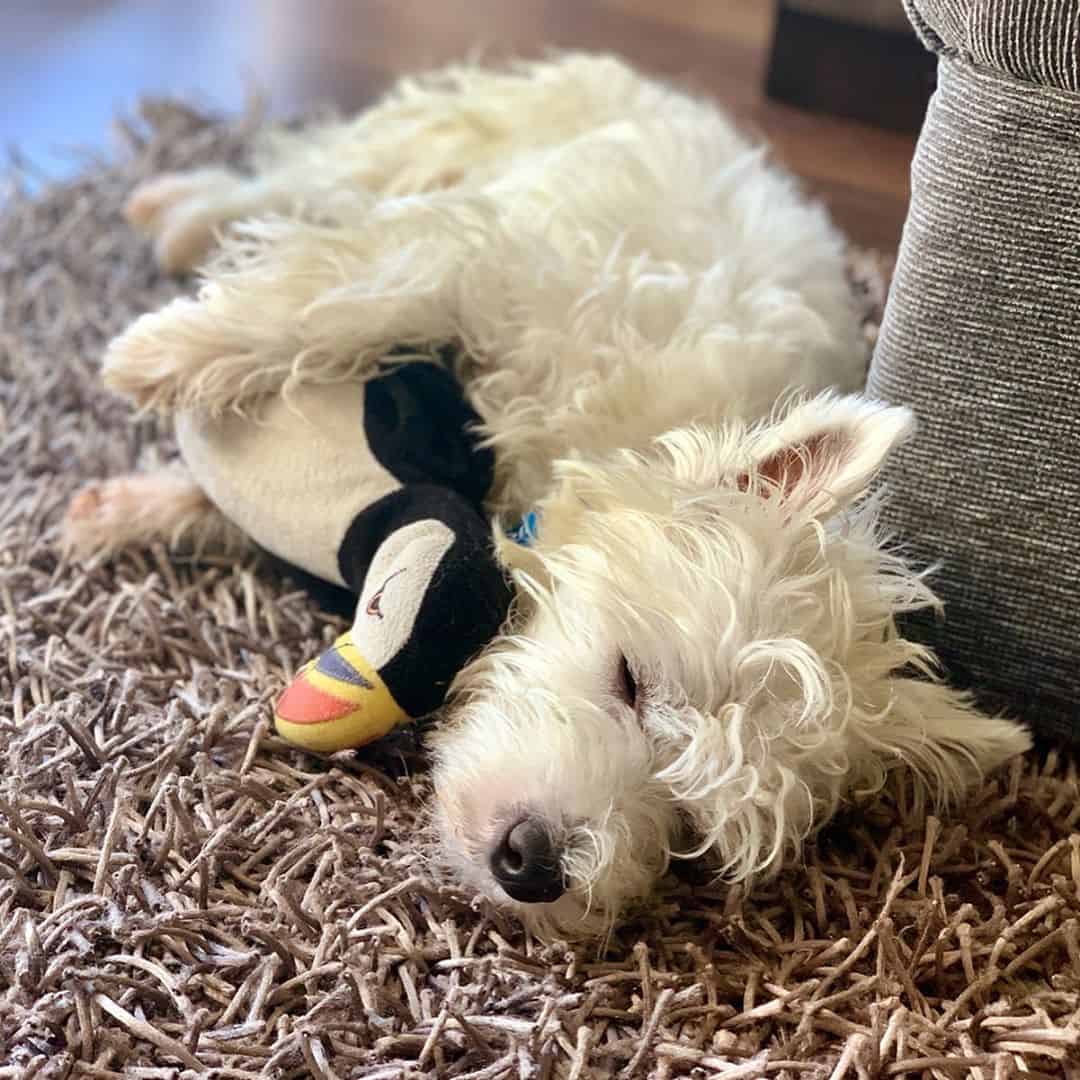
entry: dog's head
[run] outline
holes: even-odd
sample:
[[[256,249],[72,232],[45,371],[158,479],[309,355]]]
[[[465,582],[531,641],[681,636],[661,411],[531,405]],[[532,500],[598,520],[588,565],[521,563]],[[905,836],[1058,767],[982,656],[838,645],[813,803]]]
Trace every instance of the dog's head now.
[[[725,877],[734,880],[774,871],[850,792],[875,790],[898,763],[914,767],[935,799],[955,796],[969,779],[1028,746],[1023,728],[981,716],[963,698],[934,681],[930,654],[897,634],[894,615],[936,603],[923,581],[883,546],[868,489],[889,452],[912,428],[910,413],[859,399],[823,396],[798,405],[767,424],[672,431],[645,453],[623,452],[604,462],[563,462],[552,495],[539,508],[539,536],[529,549],[510,549],[521,596],[516,626],[462,674],[452,715],[434,742],[437,822],[444,856],[468,883],[503,903],[513,903],[541,931],[585,934],[607,926],[628,901],[646,894],[671,857],[713,852]]]

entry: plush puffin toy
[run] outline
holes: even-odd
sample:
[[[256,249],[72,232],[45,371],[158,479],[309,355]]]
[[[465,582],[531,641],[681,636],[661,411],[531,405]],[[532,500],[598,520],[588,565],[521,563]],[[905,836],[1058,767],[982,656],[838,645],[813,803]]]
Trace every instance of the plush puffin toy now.
[[[361,746],[439,707],[454,676],[497,632],[509,607],[511,590],[496,558],[483,502],[493,481],[494,453],[477,445],[477,415],[466,402],[446,356],[431,361],[387,361],[378,375],[366,382],[303,386],[291,395],[267,399],[256,416],[210,416],[191,410],[177,416],[180,450],[197,483],[227,517],[272,555],[324,581],[347,588],[358,596],[354,624],[326,652],[303,667],[278,702],[274,719],[279,735],[304,748],[326,752]]]

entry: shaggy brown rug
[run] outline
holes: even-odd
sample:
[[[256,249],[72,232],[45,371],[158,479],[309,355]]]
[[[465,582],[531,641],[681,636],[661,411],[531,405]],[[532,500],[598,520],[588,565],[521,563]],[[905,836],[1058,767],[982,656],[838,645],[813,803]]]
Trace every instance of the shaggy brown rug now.
[[[431,882],[415,838],[428,779],[409,739],[370,754],[322,760],[293,751],[267,733],[272,699],[298,664],[331,640],[339,625],[295,587],[256,563],[188,565],[155,550],[96,566],[66,562],[56,553],[57,519],[79,483],[169,456],[170,437],[101,391],[95,369],[104,341],[131,318],[180,289],[157,274],[147,247],[122,224],[118,207],[133,181],[163,168],[243,154],[248,125],[218,126],[179,106],[157,105],[124,131],[131,151],[119,165],[90,162],[80,178],[30,194],[12,191],[0,225],[0,1077],[352,1077],[727,1077],[1058,1077],[1080,1068],[1080,786],[1071,760],[1025,761],[987,782],[964,810],[942,819],[920,815],[901,779],[873,804],[852,809],[810,848],[805,865],[749,895],[710,884],[706,867],[678,866],[650,907],[619,928],[607,949],[538,944],[494,910]],[[872,324],[884,283],[873,259],[855,263]]]

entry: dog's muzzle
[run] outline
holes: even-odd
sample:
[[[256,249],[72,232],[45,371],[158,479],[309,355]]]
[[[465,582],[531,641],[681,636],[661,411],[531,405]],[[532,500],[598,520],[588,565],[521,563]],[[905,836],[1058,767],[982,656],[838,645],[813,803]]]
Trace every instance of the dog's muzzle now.
[[[492,873],[499,886],[514,900],[523,903],[549,903],[558,899],[565,891],[565,882],[558,852],[544,823],[534,817],[522,817],[509,826],[491,852],[489,862]]]

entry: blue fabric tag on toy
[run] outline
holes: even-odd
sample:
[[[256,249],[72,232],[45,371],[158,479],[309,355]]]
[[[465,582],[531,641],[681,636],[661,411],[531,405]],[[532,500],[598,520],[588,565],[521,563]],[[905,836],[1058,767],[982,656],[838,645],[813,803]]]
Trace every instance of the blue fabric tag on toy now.
[[[527,547],[531,546],[537,535],[538,515],[535,511],[529,511],[517,526],[508,532],[509,538],[520,545]]]

